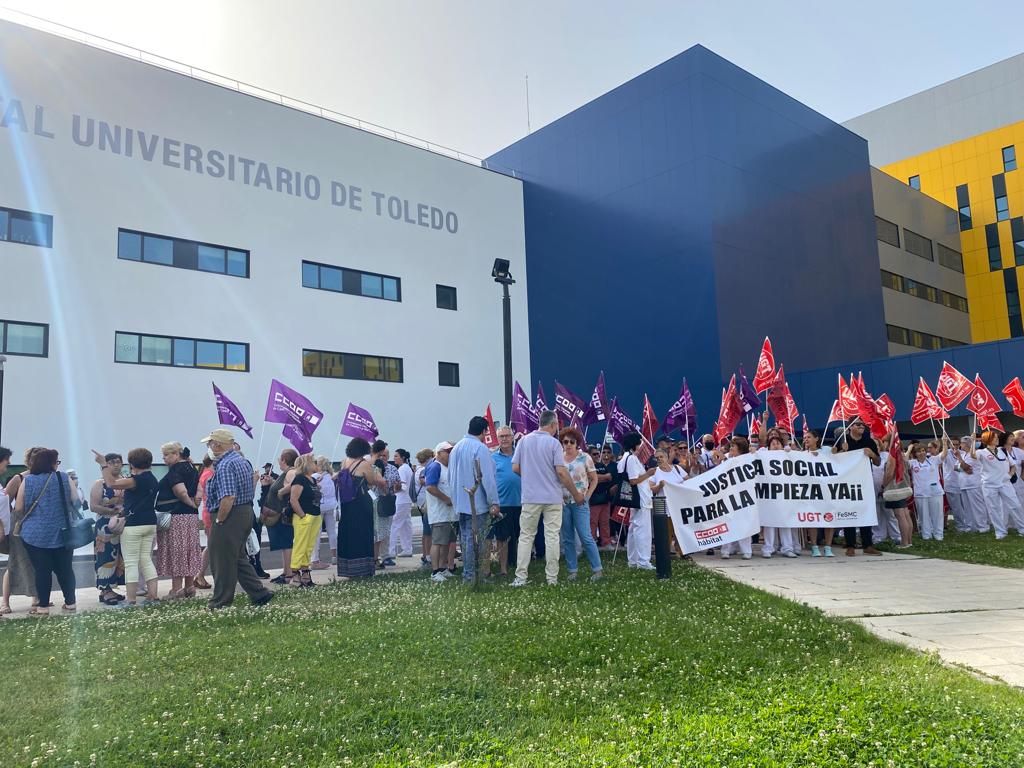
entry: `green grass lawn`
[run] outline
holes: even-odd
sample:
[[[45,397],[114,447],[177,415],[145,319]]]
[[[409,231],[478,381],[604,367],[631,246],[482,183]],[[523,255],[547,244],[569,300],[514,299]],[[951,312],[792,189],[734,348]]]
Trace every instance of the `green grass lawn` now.
[[[912,549],[898,551],[921,556],[1012,568],[1024,568],[1024,538],[1012,531],[1004,540],[996,541],[993,533],[962,533],[946,528],[943,541],[924,541],[915,533]],[[892,546],[886,548],[895,551]]]
[[[618,566],[605,583],[469,590],[457,584],[433,585],[417,574],[318,588],[307,593],[287,592],[266,609],[236,608],[210,615],[200,601],[78,617],[0,622],[0,669],[4,669],[0,717],[0,760],[4,766],[492,766],[946,766],[958,768],[1024,765],[1024,695],[1016,689],[975,679],[924,655],[876,640],[857,626],[735,583],[701,568],[678,565],[669,583]]]

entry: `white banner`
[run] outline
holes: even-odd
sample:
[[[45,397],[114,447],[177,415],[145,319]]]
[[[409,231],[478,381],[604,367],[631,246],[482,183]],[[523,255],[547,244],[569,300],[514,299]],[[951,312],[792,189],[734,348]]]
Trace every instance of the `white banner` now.
[[[678,484],[665,483],[665,495],[677,540],[685,554],[717,547],[757,533],[761,526],[819,528],[836,528],[875,525],[877,521],[873,480],[869,461],[863,452],[816,455],[801,451],[762,451],[728,460],[719,466]]]

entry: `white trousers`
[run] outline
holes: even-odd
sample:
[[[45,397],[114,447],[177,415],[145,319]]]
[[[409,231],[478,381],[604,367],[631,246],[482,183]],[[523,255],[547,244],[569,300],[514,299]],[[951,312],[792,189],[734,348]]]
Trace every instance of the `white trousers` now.
[[[781,527],[770,527],[766,526],[762,528],[762,545],[761,550],[762,556],[770,555],[776,551],[783,553],[791,552],[795,552],[796,529]]]
[[[966,516],[964,507],[962,493],[959,489],[946,491],[946,499],[948,500],[951,512],[953,516],[955,529],[960,532],[965,532],[971,530],[971,524],[968,517]]]
[[[914,496],[919,530],[923,539],[928,540],[934,539],[940,542],[943,538],[944,528],[943,511],[943,495],[926,497]]]
[[[322,513],[327,532],[330,551],[337,553],[337,541],[338,525],[337,508],[322,511]],[[317,546],[314,554],[319,554],[319,547]],[[319,545],[319,536],[317,542]]]
[[[722,546],[721,550],[722,554],[731,554],[739,550],[740,553],[748,556],[752,554],[752,537],[745,537],[734,542],[728,543]]]
[[[983,533],[990,531],[986,503],[981,486],[972,488],[961,489],[960,496],[966,523],[970,529]]]
[[[874,543],[876,544],[889,539],[899,544],[900,538],[898,521],[895,515],[895,510],[886,508],[882,497],[876,497],[876,504],[877,522],[872,530]]]
[[[983,486],[983,493],[988,519],[995,531],[996,538],[1001,539],[1007,535],[1007,522],[1010,515],[1021,515],[1020,504],[1011,485],[1007,482],[994,487],[990,486]]]
[[[412,555],[412,540],[411,503],[396,502],[396,513],[393,519],[388,555],[393,558],[396,554],[407,555]]]
[[[650,566],[650,562],[652,542],[652,511],[649,507],[634,510],[628,527],[627,546],[627,561],[629,566]]]
[[[1010,526],[1017,530],[1018,534],[1024,536],[1024,478],[1019,477],[1017,483],[1013,484],[1021,509],[1021,513],[1012,513],[1008,522]]]

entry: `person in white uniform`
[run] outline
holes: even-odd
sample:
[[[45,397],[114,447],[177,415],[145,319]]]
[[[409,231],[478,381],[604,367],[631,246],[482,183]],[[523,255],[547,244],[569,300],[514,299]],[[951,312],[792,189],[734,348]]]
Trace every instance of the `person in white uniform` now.
[[[968,529],[983,533],[989,531],[990,527],[981,485],[981,464],[975,453],[975,438],[971,436],[965,436],[960,439],[958,455],[959,463],[958,467],[960,474],[959,480],[961,495],[961,504]]]
[[[761,554],[763,558],[771,558],[776,550],[785,557],[794,559],[798,556],[795,550],[796,530],[792,528],[782,527],[762,526],[762,539]],[[767,435],[767,449],[762,448],[758,450],[759,454],[767,450],[776,451],[787,450],[780,434],[774,431]]]
[[[388,550],[388,556],[392,558],[396,556],[405,558],[413,556],[412,535],[412,521],[411,517],[412,503],[409,491],[414,480],[414,475],[411,465],[411,455],[407,450],[400,448],[395,451],[394,462],[398,469],[401,485],[396,492],[396,511],[392,524],[391,535]]]
[[[944,437],[942,450],[939,456],[941,463],[943,488],[953,516],[955,530],[959,532],[966,532],[971,529],[971,525],[965,513],[961,491],[961,478],[960,455],[958,450],[950,450],[950,440]]]
[[[919,531],[924,540],[942,540],[944,531],[943,491],[940,479],[940,470],[941,460],[937,457],[928,456],[925,444],[919,443],[908,449],[908,464],[912,474],[915,506],[917,513]]]
[[[627,560],[629,567],[652,571],[655,567],[650,563],[652,540],[652,518],[653,496],[649,480],[655,473],[655,468],[646,469],[634,452],[641,444],[642,440],[640,433],[632,432],[623,437],[622,444],[625,453],[618,463],[617,468],[620,475],[628,479],[634,491],[639,494],[640,507],[633,510],[629,524],[627,540]]]
[[[1024,476],[1022,476],[1022,463],[1024,463],[1024,450],[1021,446],[1024,441],[1024,430],[1019,430],[1014,433],[1008,434],[1004,449],[1013,465],[1015,473],[1011,479],[1022,512],[1024,512]],[[1014,513],[1008,521],[1008,526],[1014,528],[1020,536],[1024,536],[1024,513]]]
[[[749,560],[752,556],[752,537],[748,536],[722,546],[720,555],[722,559],[729,559],[734,551],[738,550],[744,560]],[[734,436],[730,442],[728,454],[722,461],[727,462],[750,452],[750,445],[747,439],[741,436]]]
[[[981,481],[986,511],[997,540],[1005,538],[1007,531],[1007,520],[1009,514],[1021,515],[1020,504],[1011,483],[1011,472],[1012,466],[1004,450],[1000,445],[1000,432],[990,429],[982,432],[981,440],[982,448],[974,451],[981,464]]]

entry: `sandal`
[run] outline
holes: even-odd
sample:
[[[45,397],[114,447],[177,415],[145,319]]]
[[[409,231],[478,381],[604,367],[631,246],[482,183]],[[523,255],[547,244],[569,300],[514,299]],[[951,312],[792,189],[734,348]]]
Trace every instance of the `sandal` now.
[[[8,614],[12,613],[12,609],[8,606],[2,606],[4,607],[0,607],[0,615]]]
[[[64,603],[61,608],[62,612],[69,613],[75,613],[77,610],[77,604],[73,604],[69,605]]]
[[[38,606],[32,606],[28,612],[28,616],[37,616],[44,617],[49,615],[49,608],[41,608]]]
[[[211,589],[211,584],[206,580],[204,576],[198,576],[193,579],[193,584],[196,588],[203,589]]]

